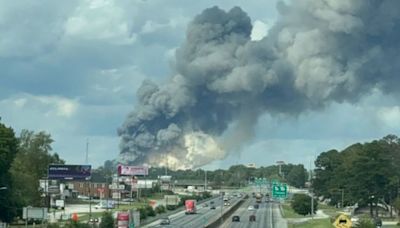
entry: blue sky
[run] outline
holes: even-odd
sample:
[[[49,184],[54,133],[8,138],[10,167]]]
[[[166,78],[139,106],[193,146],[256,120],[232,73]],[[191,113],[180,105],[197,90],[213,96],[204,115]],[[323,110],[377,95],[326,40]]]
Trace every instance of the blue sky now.
[[[226,10],[238,5],[251,17],[253,25],[253,38],[258,39],[265,35],[278,17],[275,0],[223,0],[219,1],[137,0],[114,1],[105,0],[65,1],[0,1],[0,85],[0,115],[4,123],[11,126],[18,132],[22,129],[45,131],[51,134],[55,141],[53,148],[69,163],[83,163],[85,159],[86,138],[90,140],[89,159],[94,166],[102,165],[105,160],[116,158],[119,152],[119,140],[116,130],[122,123],[127,114],[134,109],[136,101],[136,90],[144,79],[152,79],[161,84],[171,75],[170,65],[173,61],[176,48],[180,46],[184,39],[187,25],[193,17],[204,9],[216,5]],[[278,160],[306,164],[321,152],[333,148],[341,149],[354,142],[380,138],[390,133],[399,134],[400,120],[400,108],[397,100],[378,91],[374,91],[357,103],[335,103],[321,110],[307,112],[294,117],[265,114],[259,119],[253,139],[242,147],[241,153],[231,154],[225,159],[211,163],[207,168],[227,167],[232,164],[245,163],[255,163],[259,166],[273,164]]]

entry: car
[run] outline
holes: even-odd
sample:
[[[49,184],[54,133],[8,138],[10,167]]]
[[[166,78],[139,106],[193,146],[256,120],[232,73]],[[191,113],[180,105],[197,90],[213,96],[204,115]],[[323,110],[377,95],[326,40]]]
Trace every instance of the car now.
[[[107,202],[101,202],[93,207],[96,209],[113,209],[114,207],[114,203],[111,201]]]
[[[248,211],[254,211],[255,210],[254,206],[249,206],[248,209]]]
[[[259,205],[257,204],[256,203],[253,207],[256,209],[259,209]]]
[[[205,204],[204,202],[203,207],[208,207],[209,206],[206,202]]]
[[[374,222],[376,226],[377,227],[381,227],[382,225],[382,219],[378,217],[376,217],[375,219],[374,217]]]
[[[210,204],[214,204],[214,201],[211,201]]]
[[[84,200],[88,200],[91,199],[87,196],[82,195],[78,195],[77,198],[80,199]]]
[[[256,216],[254,215],[250,215],[249,218],[249,222],[255,222],[256,220]]]
[[[170,219],[168,218],[162,218],[160,222],[160,225],[170,225]]]
[[[215,209],[217,208],[213,205],[209,208],[211,209]]]
[[[231,205],[230,202],[226,202],[225,201],[224,206],[230,206]]]
[[[236,215],[232,217],[232,222],[240,222],[240,217]]]

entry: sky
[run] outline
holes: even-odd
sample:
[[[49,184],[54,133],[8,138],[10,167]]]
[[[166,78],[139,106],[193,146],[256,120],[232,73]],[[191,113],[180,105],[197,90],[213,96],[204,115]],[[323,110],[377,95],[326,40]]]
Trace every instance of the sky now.
[[[151,79],[162,85],[172,74],[171,66],[175,57],[175,51],[184,41],[188,23],[205,8],[216,6],[226,10],[238,5],[250,16],[253,26],[251,39],[258,40],[266,35],[279,16],[276,8],[277,0],[221,0],[217,1],[153,0],[123,0],[119,1],[103,0],[65,1],[12,1],[0,0],[0,77],[0,116],[3,123],[14,128],[17,133],[24,129],[49,132],[54,140],[53,149],[70,164],[84,163],[87,139],[89,143],[89,162],[96,167],[118,156],[120,139],[117,134],[117,128],[121,126],[128,113],[132,111],[137,103],[136,91],[144,79]],[[278,161],[308,165],[319,153],[333,148],[343,149],[353,143],[364,142],[391,134],[399,134],[400,124],[400,106],[396,99],[377,90],[373,91],[356,103],[333,103],[322,109],[303,112],[295,117],[265,113],[258,119],[254,132],[254,137],[241,147],[240,152],[231,153],[226,158],[210,163],[205,169],[225,168],[235,164],[254,163],[258,166],[271,165]]]

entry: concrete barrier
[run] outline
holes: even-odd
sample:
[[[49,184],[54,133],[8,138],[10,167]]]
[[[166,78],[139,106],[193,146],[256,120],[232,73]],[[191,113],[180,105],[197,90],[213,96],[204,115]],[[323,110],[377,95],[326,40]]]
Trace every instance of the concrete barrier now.
[[[213,221],[212,221],[205,226],[203,227],[208,228],[217,228],[221,225],[222,225],[221,223],[230,217],[241,205],[245,202],[247,198],[244,198],[238,201],[226,211],[222,213],[222,221],[221,220],[221,217],[219,217]]]

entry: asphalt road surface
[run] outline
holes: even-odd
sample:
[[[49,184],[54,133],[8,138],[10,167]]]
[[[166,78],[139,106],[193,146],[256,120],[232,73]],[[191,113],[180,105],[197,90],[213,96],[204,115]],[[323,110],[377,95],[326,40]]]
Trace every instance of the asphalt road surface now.
[[[197,214],[192,214],[186,215],[183,211],[173,215],[169,216],[171,223],[170,225],[159,225],[160,221],[159,220],[150,224],[144,227],[156,227],[191,228],[200,228],[219,217],[221,213],[221,205],[223,204],[221,199],[215,199],[214,202],[216,209],[210,209],[211,205],[208,201],[208,206],[204,208],[204,203],[197,205]],[[242,198],[234,198],[230,200],[232,206],[233,205]],[[230,207],[224,206],[223,205],[222,210],[225,211]]]
[[[259,204],[259,209],[251,210],[247,210],[250,205],[255,206],[253,205],[257,204],[254,198],[250,198],[245,202],[232,214],[230,218],[225,221],[221,228],[287,228],[287,222],[282,218],[279,207],[279,203],[273,202],[266,202],[263,198],[263,202]],[[240,222],[232,222],[232,216],[240,216]],[[250,215],[256,215],[256,222],[250,222],[249,220]]]

